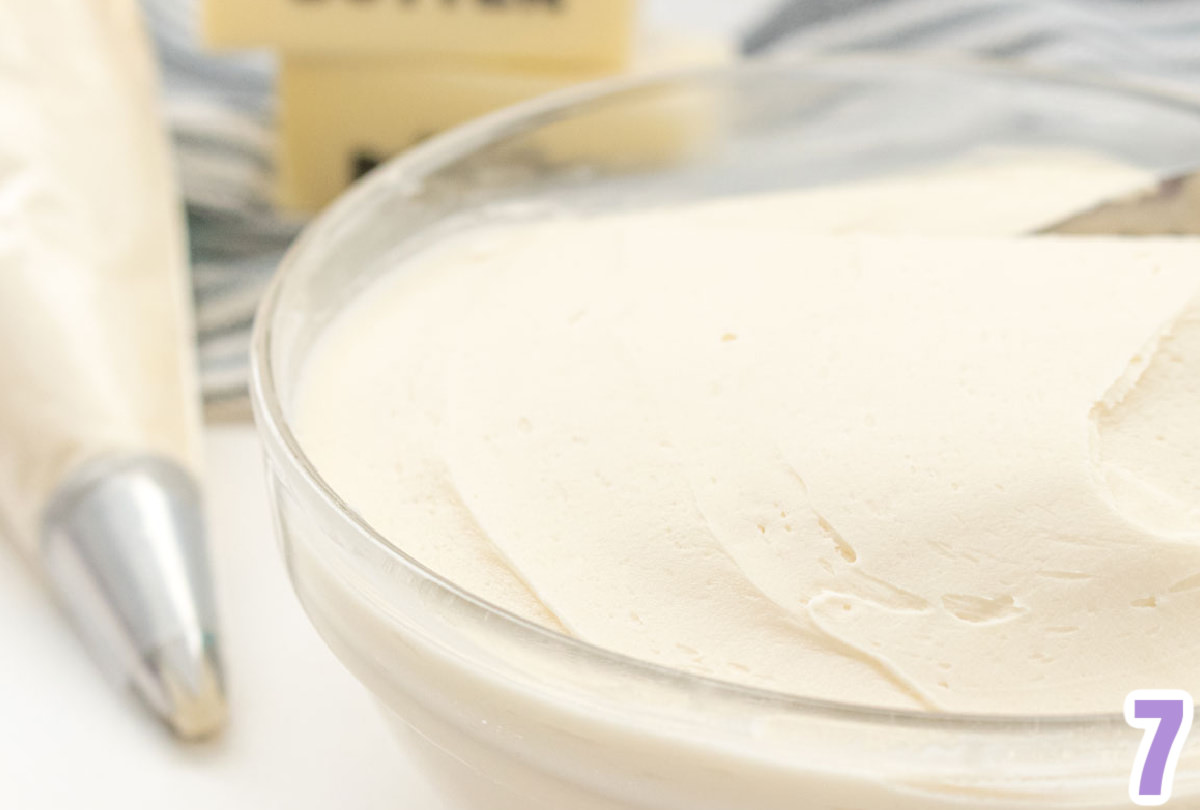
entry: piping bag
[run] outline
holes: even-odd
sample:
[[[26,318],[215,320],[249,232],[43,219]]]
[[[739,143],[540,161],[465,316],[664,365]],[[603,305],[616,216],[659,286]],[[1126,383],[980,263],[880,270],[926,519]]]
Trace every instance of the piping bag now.
[[[42,572],[95,657],[116,681],[133,689],[181,738],[207,737],[224,725],[225,704],[205,543],[201,495],[196,482],[200,418],[181,207],[173,182],[164,123],[159,116],[157,79],[136,0],[2,0],[0,15],[0,533],[13,537]]]

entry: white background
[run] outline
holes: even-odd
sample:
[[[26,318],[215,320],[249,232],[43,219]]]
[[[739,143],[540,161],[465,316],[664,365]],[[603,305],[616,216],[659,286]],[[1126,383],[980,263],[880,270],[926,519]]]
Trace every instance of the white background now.
[[[35,574],[12,548],[0,544],[0,807],[4,810],[107,810],[113,808],[180,810],[326,810],[444,810],[442,805],[405,762],[365,692],[341,667],[312,630],[291,593],[276,549],[265,500],[258,447],[252,429],[238,426],[210,429],[206,440],[211,544],[220,602],[232,708],[231,727],[219,742],[197,747],[177,746],[126,697],[113,692],[102,680],[47,597]],[[772,0],[649,0],[643,7],[648,24],[732,34],[770,5]]]

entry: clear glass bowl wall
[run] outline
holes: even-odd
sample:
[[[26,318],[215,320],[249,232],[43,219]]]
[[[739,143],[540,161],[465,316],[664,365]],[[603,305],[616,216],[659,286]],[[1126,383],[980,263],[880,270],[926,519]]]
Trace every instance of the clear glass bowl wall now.
[[[379,536],[320,478],[290,430],[289,413],[300,369],[321,329],[369,282],[431,243],[482,223],[527,219],[565,211],[591,212],[844,182],[940,162],[985,145],[1087,148],[1164,175],[1200,164],[1200,106],[1186,98],[990,66],[849,57],[752,65],[715,72],[583,87],[488,117],[428,143],[376,172],[320,218],[291,252],[260,313],[255,344],[254,396],[280,542],[297,592],[318,631],[400,728],[408,750],[463,810],[659,810],[888,810],[950,808],[1128,807],[1128,774],[1140,736],[1118,716],[1033,718],[938,716],[889,712],[739,688],[634,662],[543,630],[474,598],[402,553],[403,538]],[[1182,756],[1173,805],[1200,808],[1200,743],[1192,742]],[[657,143],[629,146],[648,125]]]

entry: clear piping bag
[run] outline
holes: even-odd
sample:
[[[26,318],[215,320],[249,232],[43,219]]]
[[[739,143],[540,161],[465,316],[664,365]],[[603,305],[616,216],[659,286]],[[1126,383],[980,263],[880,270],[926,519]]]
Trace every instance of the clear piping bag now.
[[[200,415],[180,201],[173,184],[154,68],[135,0],[4,0],[0,5],[0,531],[17,542],[39,566],[95,656],[115,679],[134,689],[179,736],[208,736],[224,723],[225,709],[197,470]]]

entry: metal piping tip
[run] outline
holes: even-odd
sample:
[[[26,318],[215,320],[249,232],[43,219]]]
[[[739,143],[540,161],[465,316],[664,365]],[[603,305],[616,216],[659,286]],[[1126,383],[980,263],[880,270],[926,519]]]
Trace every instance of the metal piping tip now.
[[[227,709],[219,659],[215,649],[209,643],[196,647],[183,638],[161,647],[147,658],[148,682],[136,685],[143,698],[167,724],[178,737],[185,740],[202,740],[213,736],[223,730],[227,717]]]
[[[189,473],[172,461],[150,456],[107,457],[86,465],[57,490],[44,515],[41,552],[45,568],[64,606],[96,659],[117,682],[129,686],[181,739],[192,740],[213,736],[225,725],[226,707],[206,549],[202,504],[199,489]]]

